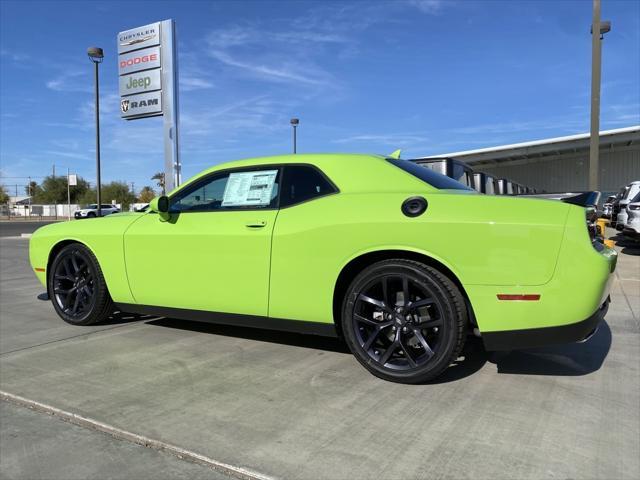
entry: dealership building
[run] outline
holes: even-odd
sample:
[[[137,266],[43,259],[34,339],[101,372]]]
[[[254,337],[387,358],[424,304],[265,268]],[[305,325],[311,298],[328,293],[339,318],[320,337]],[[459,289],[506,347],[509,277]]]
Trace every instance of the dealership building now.
[[[484,172],[500,178],[505,178],[526,186],[549,192],[584,191],[588,186],[589,154],[590,133],[575,135],[479,149],[434,155],[425,158],[451,158],[462,161],[472,167],[474,171]],[[634,180],[640,180],[640,125],[600,132],[599,190],[603,192],[616,192],[623,186]]]

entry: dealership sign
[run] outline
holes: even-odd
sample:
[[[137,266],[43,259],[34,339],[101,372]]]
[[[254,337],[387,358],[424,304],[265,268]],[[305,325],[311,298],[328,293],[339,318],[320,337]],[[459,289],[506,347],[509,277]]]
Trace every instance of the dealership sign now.
[[[120,94],[122,97],[139,93],[149,92],[161,89],[161,73],[159,69],[152,70],[123,75],[119,77],[119,86]]]
[[[175,37],[175,23],[170,19],[117,33],[120,106],[121,117],[127,121],[156,116],[164,116],[165,182],[168,191],[180,184],[180,169],[178,143],[178,102],[177,49]]]

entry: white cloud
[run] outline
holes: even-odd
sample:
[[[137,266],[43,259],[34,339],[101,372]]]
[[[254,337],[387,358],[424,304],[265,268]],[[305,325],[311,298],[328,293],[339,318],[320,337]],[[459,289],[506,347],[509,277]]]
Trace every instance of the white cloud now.
[[[307,75],[301,72],[306,69],[301,68],[299,63],[282,60],[276,65],[272,65],[266,64],[259,60],[254,63],[251,61],[242,61],[221,50],[211,50],[208,55],[227,65],[238,68],[267,80],[282,82],[298,82],[311,85],[321,85],[328,84],[330,75],[327,72],[314,68],[316,75]]]
[[[423,13],[431,15],[438,14],[442,9],[445,3],[445,0],[409,0],[408,4],[415,7]]]
[[[3,48],[4,49],[0,49],[0,57],[8,58],[14,62],[23,62],[30,59],[31,57],[27,54],[22,53],[8,50]]]
[[[181,74],[179,81],[179,86],[182,91],[190,91],[202,89],[206,89],[213,88],[214,84],[208,80],[203,78],[191,76],[182,76]]]
[[[88,72],[80,69],[69,69],[54,78],[46,82],[46,87],[54,91],[63,92],[80,92],[89,93],[93,91],[92,82],[90,81]]]

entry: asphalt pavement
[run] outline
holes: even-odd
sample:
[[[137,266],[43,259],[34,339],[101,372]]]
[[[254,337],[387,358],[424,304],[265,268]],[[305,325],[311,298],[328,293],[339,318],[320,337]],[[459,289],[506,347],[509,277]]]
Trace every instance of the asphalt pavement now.
[[[557,478],[640,479],[640,249],[622,242],[609,313],[599,331],[586,343],[488,355],[476,341],[470,341],[460,360],[438,382],[415,386],[387,383],[368,374],[337,340],[152,318],[114,316],[107,324],[94,327],[75,327],[62,323],[48,303],[34,299],[44,290],[29,270],[26,240],[0,238],[0,390],[135,434],[170,444],[252,473],[246,478],[347,479],[371,478],[398,479],[429,478],[553,479]],[[10,403],[0,410],[0,478],[141,478],[141,464],[156,473],[155,478],[199,478],[201,472],[214,474],[218,472],[85,428]],[[62,471],[59,466],[67,441],[75,453]],[[114,453],[95,458],[103,450]]]
[[[56,223],[53,221],[45,221],[23,220],[12,220],[10,221],[0,221],[0,237],[8,237],[21,236],[22,233],[29,234],[35,232],[35,230],[43,226],[52,223]]]

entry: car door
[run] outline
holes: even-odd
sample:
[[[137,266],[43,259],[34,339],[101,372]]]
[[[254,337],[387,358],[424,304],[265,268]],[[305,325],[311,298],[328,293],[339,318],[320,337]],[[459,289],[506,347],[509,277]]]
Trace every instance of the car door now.
[[[272,232],[277,214],[280,167],[262,166],[217,172],[196,181],[175,193],[169,200],[170,218],[164,221],[158,213],[149,212],[131,225],[124,235],[125,258],[128,278],[132,294],[138,304],[169,307],[182,309],[266,316],[268,307],[269,274]]]

